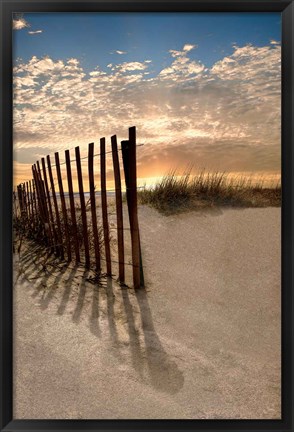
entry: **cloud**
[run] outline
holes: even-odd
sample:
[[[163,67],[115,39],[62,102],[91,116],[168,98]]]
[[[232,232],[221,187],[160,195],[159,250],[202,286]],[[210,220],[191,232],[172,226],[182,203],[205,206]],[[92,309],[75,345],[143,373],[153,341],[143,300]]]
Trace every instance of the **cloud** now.
[[[13,19],[13,29],[16,30],[21,30],[25,28],[30,27],[30,24],[22,17],[18,17]]]
[[[127,139],[127,128],[135,124],[138,129],[138,141],[147,144],[138,151],[138,174],[144,176],[157,175],[169,169],[173,164],[180,165],[191,163],[199,167],[213,168],[232,171],[272,171],[279,172],[281,147],[281,114],[280,110],[281,92],[281,44],[270,44],[262,47],[247,45],[235,48],[230,56],[226,56],[208,68],[198,60],[192,60],[189,56],[190,49],[172,52],[170,63],[156,75],[149,75],[150,60],[142,62],[136,61],[111,65],[104,71],[98,64],[89,74],[85,72],[78,59],[58,60],[49,57],[39,58],[34,56],[27,62],[20,61],[14,69],[14,147],[18,149],[17,160],[21,162],[35,161],[37,145],[41,151],[50,148],[52,152],[80,145],[87,151],[87,143],[93,141],[97,144],[101,136],[109,137],[116,133],[119,139]]]
[[[187,53],[192,50],[198,47],[196,46],[198,45],[186,44],[185,44],[182,49],[181,51],[175,50],[169,50],[169,52],[172,56],[173,57],[182,57],[186,56]]]
[[[201,62],[197,61],[191,61],[188,56],[188,52],[195,48],[197,46],[189,44],[185,44],[182,51],[169,50],[169,52],[173,58],[175,58],[171,65],[161,70],[159,75],[163,79],[167,79],[175,81],[183,81],[188,79],[192,75],[197,75],[203,72],[205,68]]]
[[[191,50],[196,48],[197,46],[198,45],[186,44],[185,44],[183,48],[183,51],[187,52],[191,51]]]
[[[183,55],[183,51],[169,50],[169,52],[172,56],[173,57],[177,57]]]
[[[147,65],[141,62],[125,62],[123,63],[112,67],[112,69],[116,69],[123,73],[125,72],[139,70],[145,70],[147,67]]]
[[[35,31],[28,31],[28,34],[32,35],[39,34],[43,32],[43,30],[37,30]]]
[[[125,51],[116,50],[115,52],[120,55],[127,54],[127,52]]]

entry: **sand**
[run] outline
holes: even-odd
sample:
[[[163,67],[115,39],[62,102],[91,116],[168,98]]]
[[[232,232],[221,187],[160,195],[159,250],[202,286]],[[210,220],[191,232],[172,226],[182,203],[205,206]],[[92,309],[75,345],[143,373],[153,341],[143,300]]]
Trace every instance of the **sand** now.
[[[47,264],[45,272],[42,266],[42,253],[34,263],[34,251],[32,245],[15,256],[14,313],[14,419],[233,419],[281,419],[280,377],[281,371],[281,268],[280,209],[217,209],[166,217],[145,206],[138,208],[146,284],[146,289],[135,292],[130,288],[120,288],[114,279],[103,280],[100,286],[86,279],[92,275],[73,265],[54,268]]]

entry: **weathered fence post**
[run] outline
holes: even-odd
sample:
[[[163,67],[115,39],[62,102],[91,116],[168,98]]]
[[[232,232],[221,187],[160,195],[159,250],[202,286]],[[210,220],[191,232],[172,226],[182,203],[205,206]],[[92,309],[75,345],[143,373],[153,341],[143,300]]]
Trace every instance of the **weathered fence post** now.
[[[94,174],[94,143],[89,143],[88,152],[88,168],[89,178],[90,200],[91,206],[92,222],[94,241],[94,249],[95,255],[96,271],[100,273],[101,271],[100,247],[99,241],[99,237],[97,224],[96,203],[95,195]]]
[[[38,203],[38,207],[40,218],[41,223],[44,225],[45,220],[43,207],[43,203],[41,198],[40,183],[40,179],[38,178],[37,169],[36,171],[36,166],[35,164],[32,166],[32,170],[35,183],[36,187],[37,199]]]
[[[106,171],[105,150],[105,138],[100,138],[100,168],[101,190],[102,213],[103,223],[104,238],[105,254],[107,270],[107,275],[111,275],[112,271],[111,264],[110,241],[109,236],[109,229],[108,220],[107,203],[106,180]]]
[[[34,231],[35,229],[35,221],[34,204],[33,194],[32,192],[31,179],[29,182],[29,188],[31,200],[31,207],[32,221],[32,225]]]
[[[63,188],[61,172],[60,168],[59,153],[55,151],[55,160],[57,176],[58,180],[60,199],[61,199],[62,211],[64,223],[65,235],[66,244],[67,256],[68,261],[71,261],[71,246],[69,233],[68,224],[67,211]]]
[[[49,213],[48,216],[48,220],[53,243],[55,251],[56,252],[58,251],[57,250],[56,246],[58,242],[54,221],[54,219],[49,189],[47,175],[46,170],[45,159],[41,157],[42,168],[45,187],[46,196],[47,200]]]
[[[15,219],[17,216],[17,208],[16,201],[17,197],[16,199],[16,193],[14,189],[13,194],[13,211]]]
[[[117,222],[118,251],[119,271],[119,280],[122,284],[125,282],[124,259],[124,244],[123,221],[122,201],[121,186],[121,180],[119,164],[117,143],[117,139],[116,135],[111,137],[112,153],[113,165],[114,169],[115,187],[116,204]]]
[[[129,128],[129,140],[121,142],[125,178],[127,202],[131,234],[132,250],[133,278],[134,288],[144,287],[144,277],[141,252],[139,230],[137,208],[137,184],[136,161],[136,132],[135,127]]]
[[[40,165],[38,160],[37,162],[37,168],[36,173],[38,177],[39,183],[40,197],[43,209],[44,223],[48,223],[49,215],[47,207],[45,192],[43,178],[42,180]]]
[[[33,196],[33,204],[35,216],[35,231],[38,225],[38,216],[36,200],[36,188],[34,179],[32,180]]]
[[[28,182],[27,182],[23,185],[25,185],[25,189],[27,200],[27,211],[28,219],[28,223],[31,227],[31,219],[30,202],[30,198],[28,186]]]
[[[17,187],[18,197],[19,202],[20,214],[21,216],[23,209],[23,202],[22,191],[20,183]]]
[[[47,205],[47,201],[44,182],[42,178],[40,166],[39,161],[37,161],[37,167],[38,169],[37,174],[39,178],[39,182],[41,197],[43,206],[44,214],[44,228],[46,233],[48,233],[48,238],[49,242],[53,247],[53,233],[52,235],[49,219],[49,213]],[[53,248],[51,251],[53,252]]]
[[[77,233],[77,226],[75,210],[75,206],[73,190],[72,176],[71,169],[70,153],[68,149],[65,152],[66,163],[67,173],[69,196],[70,203],[71,217],[73,232],[75,250],[76,262],[78,263],[80,262],[79,241]]]
[[[27,222],[28,220],[28,216],[27,201],[25,186],[25,183],[23,183],[22,186],[22,192],[23,198],[24,208],[26,216]]]
[[[81,166],[80,151],[79,147],[76,147],[75,150],[76,162],[78,178],[79,191],[81,208],[81,212],[83,228],[83,233],[85,252],[85,256],[86,268],[90,267],[89,243],[88,235],[87,220],[86,209],[84,193],[83,185],[82,172]]]
[[[63,236],[62,238],[61,225],[59,211],[56,194],[55,189],[54,181],[52,172],[50,156],[48,154],[47,156],[47,161],[48,171],[50,182],[53,200],[55,212],[55,216],[57,225],[58,239],[58,250],[62,259],[64,259]]]

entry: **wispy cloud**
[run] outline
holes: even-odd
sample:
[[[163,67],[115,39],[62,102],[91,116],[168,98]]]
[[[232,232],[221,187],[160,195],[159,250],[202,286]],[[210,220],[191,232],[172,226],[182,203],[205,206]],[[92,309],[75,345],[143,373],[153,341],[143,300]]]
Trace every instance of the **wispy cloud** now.
[[[122,55],[127,54],[127,51],[119,50],[113,50],[115,51],[111,51],[110,54],[115,54]]]
[[[198,75],[204,71],[205,67],[201,62],[197,61],[191,61],[188,56],[189,51],[190,51],[196,47],[197,45],[185,44],[181,51],[170,50],[169,52],[173,58],[175,58],[171,65],[161,71],[159,75],[163,79],[173,80],[175,81],[181,80],[181,81],[189,79],[193,75]]]
[[[147,65],[144,63],[146,62],[126,62],[116,65],[112,65],[112,70],[118,70],[123,73],[126,72],[138,70],[143,70],[147,68]]]
[[[197,45],[187,44],[185,44],[183,48],[183,51],[189,52],[190,51],[193,49],[197,48]]]
[[[35,31],[28,31],[28,34],[32,35],[39,34],[43,32],[43,30],[37,30]]]
[[[196,46],[198,45],[186,44],[185,44],[182,49],[181,51],[173,50],[171,50],[169,51],[173,58],[174,57],[180,57],[184,56],[190,51],[198,47]]]
[[[25,28],[30,27],[30,24],[22,17],[17,17],[13,19],[13,29],[16,30],[21,30]]]

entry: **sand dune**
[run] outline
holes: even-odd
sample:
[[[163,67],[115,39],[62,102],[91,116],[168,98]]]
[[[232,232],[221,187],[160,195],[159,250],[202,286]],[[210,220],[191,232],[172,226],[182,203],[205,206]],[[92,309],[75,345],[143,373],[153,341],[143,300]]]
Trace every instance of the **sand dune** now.
[[[280,394],[280,298],[281,290],[280,277],[280,209],[218,209],[166,217],[147,207],[139,207],[139,217],[146,284],[146,289],[135,293],[132,289],[120,288],[114,280],[103,280],[101,287],[91,283],[91,274],[78,267],[42,268],[42,255],[34,263],[32,246],[15,261],[14,310],[14,417],[19,419],[94,418],[167,418],[200,419],[229,418],[268,419],[281,417]]]

